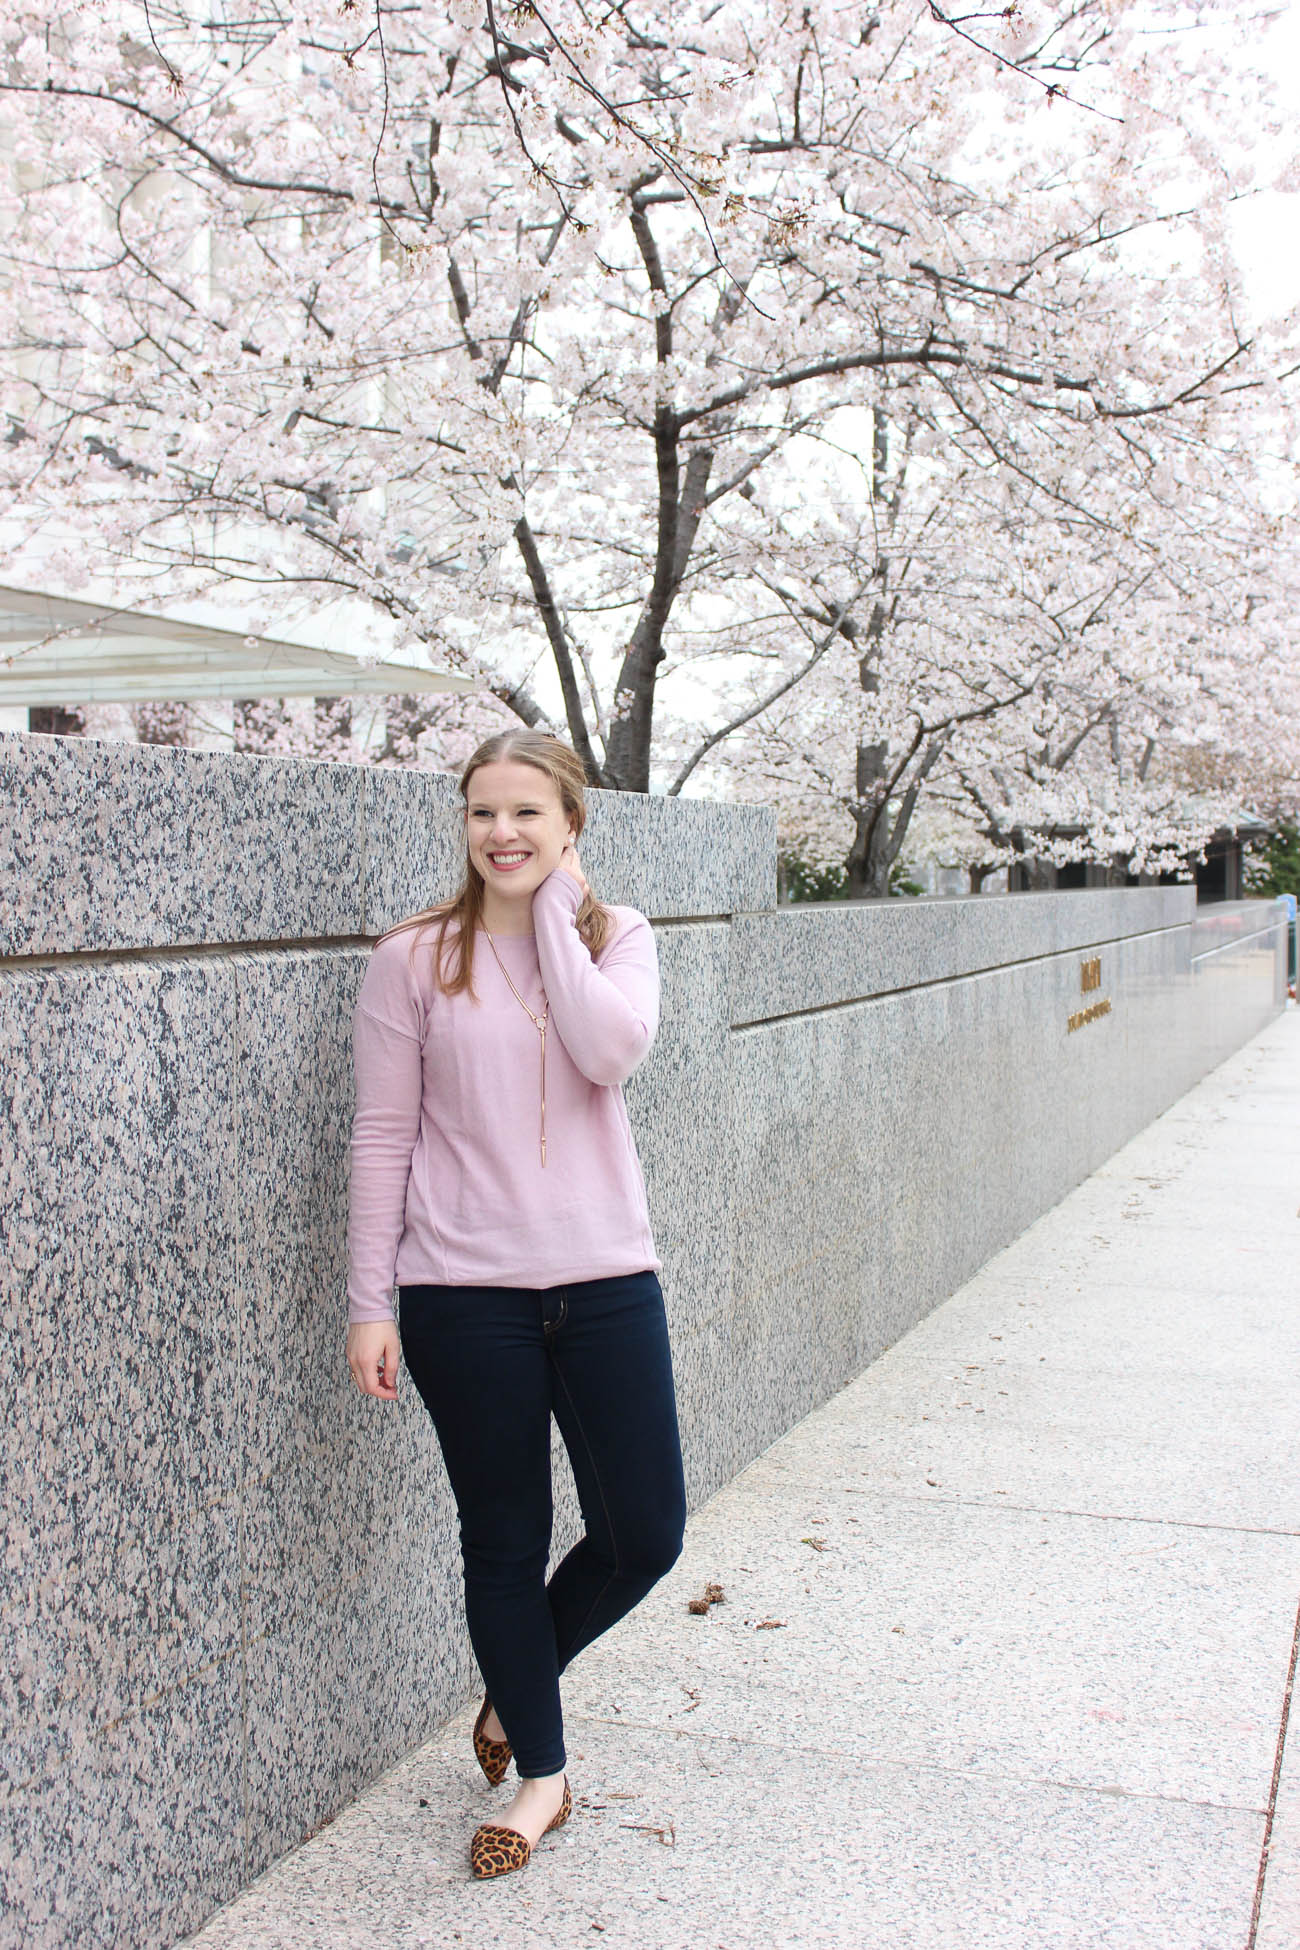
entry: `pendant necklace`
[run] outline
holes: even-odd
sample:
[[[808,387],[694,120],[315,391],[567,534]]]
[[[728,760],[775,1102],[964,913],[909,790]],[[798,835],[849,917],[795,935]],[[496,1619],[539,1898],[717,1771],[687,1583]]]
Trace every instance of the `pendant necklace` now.
[[[483,931],[486,935],[501,972],[515,997],[532,1021],[539,1032],[540,1046],[540,1146],[541,1166],[546,1167],[545,1080],[545,1057],[547,1024],[549,1012],[548,1000],[540,1017],[530,1008],[518,991],[496,948],[491,932],[484,926]]]

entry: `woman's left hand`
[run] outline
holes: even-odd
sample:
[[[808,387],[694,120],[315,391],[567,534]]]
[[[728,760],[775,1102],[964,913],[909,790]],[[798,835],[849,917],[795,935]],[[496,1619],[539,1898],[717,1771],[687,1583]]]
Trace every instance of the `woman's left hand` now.
[[[584,896],[589,896],[591,891],[580,864],[574,843],[570,841],[565,844],[558,866],[558,870],[565,872],[577,882]]]

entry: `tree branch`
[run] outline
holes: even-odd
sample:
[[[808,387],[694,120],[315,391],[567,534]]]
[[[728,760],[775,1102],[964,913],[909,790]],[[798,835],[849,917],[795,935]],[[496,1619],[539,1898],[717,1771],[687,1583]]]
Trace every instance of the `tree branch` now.
[[[832,645],[854,603],[859,599],[874,577],[871,571],[839,608],[810,655],[794,674],[775,687],[760,701],[708,736],[679,771],[668,789],[669,795],[678,793],[691,773],[707,754],[732,733],[761,714],[805,677]]]
[[[599,787],[606,783],[603,770],[591,745],[566,635],[533,532],[525,515],[521,515],[513,531],[523,558],[536,604],[543,621],[560,679],[570,733],[575,749],[582,760],[590,784]]]

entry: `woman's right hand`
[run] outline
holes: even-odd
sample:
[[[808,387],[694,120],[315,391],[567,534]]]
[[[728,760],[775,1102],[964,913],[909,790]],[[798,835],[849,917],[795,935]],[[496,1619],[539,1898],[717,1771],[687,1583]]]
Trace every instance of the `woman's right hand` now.
[[[400,1360],[400,1340],[396,1320],[391,1319],[348,1324],[346,1351],[348,1363],[359,1390],[364,1394],[387,1400],[397,1400],[396,1374]]]

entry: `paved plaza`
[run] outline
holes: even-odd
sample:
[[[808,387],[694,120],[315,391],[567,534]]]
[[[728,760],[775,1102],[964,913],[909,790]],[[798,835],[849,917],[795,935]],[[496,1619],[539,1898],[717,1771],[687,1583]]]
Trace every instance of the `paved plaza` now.
[[[565,1681],[574,1817],[520,1875],[478,1886],[467,1878],[467,1838],[509,1795],[487,1789],[470,1755],[472,1707],[186,1941],[205,1950],[601,1947],[605,1950],[876,1950],[1295,1950],[1300,1943],[1300,1728],[1284,1739],[1300,1597],[1300,1019],[1292,1007],[1033,1225],[849,1387],[781,1439],[691,1520],[681,1563],[632,1618],[584,1656]],[[710,1584],[723,1598],[692,1613]]]

